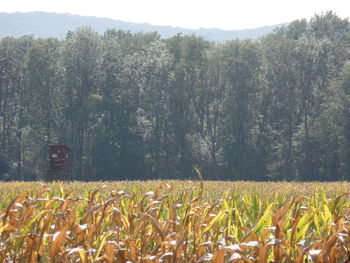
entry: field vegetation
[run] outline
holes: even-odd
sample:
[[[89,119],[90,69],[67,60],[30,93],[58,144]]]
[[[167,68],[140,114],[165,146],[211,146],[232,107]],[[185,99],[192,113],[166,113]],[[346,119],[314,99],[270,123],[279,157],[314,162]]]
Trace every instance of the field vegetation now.
[[[91,183],[73,182],[33,183],[9,182],[0,184],[1,201],[0,208],[0,262],[6,262],[349,262],[350,258],[349,211],[350,201],[348,191],[350,183],[287,183],[219,182],[185,181],[137,181],[133,182],[97,182]]]

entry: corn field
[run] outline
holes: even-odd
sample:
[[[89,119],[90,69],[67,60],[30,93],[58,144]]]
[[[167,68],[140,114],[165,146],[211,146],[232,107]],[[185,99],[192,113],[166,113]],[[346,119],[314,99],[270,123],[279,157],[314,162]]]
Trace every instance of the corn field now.
[[[304,189],[305,193],[300,194],[297,190],[288,193],[288,185],[293,189],[293,184],[283,183],[278,187],[273,183],[262,183],[255,188],[254,183],[242,182],[231,183],[217,182],[186,182],[182,184],[175,181],[156,181],[150,182],[74,183],[23,183],[17,182],[1,184],[0,221],[0,262],[129,262],[240,262],[350,262],[350,202],[349,193],[345,191],[347,184],[316,186],[306,185],[310,189]],[[246,191],[250,185],[256,190],[252,192]]]

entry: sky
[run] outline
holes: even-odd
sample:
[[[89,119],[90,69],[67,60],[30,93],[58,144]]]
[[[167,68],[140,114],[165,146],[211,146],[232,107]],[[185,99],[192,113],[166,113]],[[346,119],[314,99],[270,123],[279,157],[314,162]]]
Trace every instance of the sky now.
[[[316,14],[330,10],[334,11],[337,15],[343,18],[348,18],[350,15],[350,0],[93,0],[2,0],[0,7],[0,12],[20,12],[41,11],[61,13],[68,13],[89,16],[105,17],[129,22],[142,23],[148,23],[154,25],[158,25],[175,26],[194,29],[203,28],[220,28],[226,30],[253,28],[284,23],[303,18],[309,19]]]

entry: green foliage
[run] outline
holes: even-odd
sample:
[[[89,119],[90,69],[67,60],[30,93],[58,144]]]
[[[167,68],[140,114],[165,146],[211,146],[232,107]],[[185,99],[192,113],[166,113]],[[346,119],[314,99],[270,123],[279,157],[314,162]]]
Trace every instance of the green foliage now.
[[[221,44],[209,42],[194,35],[176,35],[163,41],[158,33],[138,33],[110,30],[101,35],[88,26],[67,33],[66,40],[21,38],[4,38],[0,42],[0,156],[4,156],[11,169],[12,179],[29,179],[44,178],[47,168],[47,153],[49,144],[65,144],[73,149],[73,179],[92,180],[186,178],[191,177],[194,166],[204,171],[203,177],[207,179],[282,180],[342,180],[350,178],[350,90],[349,86],[350,32],[348,19],[341,19],[330,11],[315,16],[309,21],[299,19],[259,40],[232,40]]]

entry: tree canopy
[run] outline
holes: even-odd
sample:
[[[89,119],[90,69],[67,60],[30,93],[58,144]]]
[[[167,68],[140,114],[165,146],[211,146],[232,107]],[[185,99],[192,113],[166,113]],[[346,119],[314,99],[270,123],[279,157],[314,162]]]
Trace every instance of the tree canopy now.
[[[0,145],[1,173],[8,173],[11,179],[46,179],[48,146],[54,144],[65,144],[73,149],[73,179],[82,180],[184,179],[192,177],[193,166],[201,169],[205,179],[226,180],[350,180],[350,25],[348,19],[342,19],[332,12],[315,15],[310,21],[302,20],[295,21],[258,40],[233,40],[218,44],[193,35],[179,35],[163,40],[157,33],[133,33],[122,31],[108,30],[102,35],[87,26],[68,33],[64,41],[53,38],[34,39],[31,35],[18,38],[7,37],[0,40]]]

